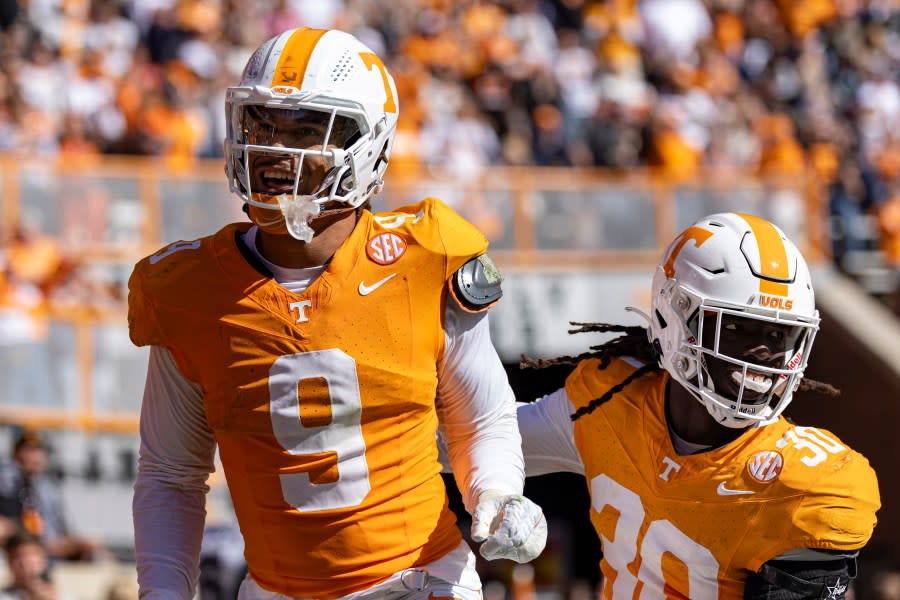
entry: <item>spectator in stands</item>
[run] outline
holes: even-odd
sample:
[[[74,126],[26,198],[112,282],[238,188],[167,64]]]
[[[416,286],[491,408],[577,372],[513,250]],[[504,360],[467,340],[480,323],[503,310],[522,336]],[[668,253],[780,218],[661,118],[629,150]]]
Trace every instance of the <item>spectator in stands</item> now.
[[[30,401],[49,405],[52,401],[46,375],[48,358],[46,350],[48,311],[50,306],[100,309],[118,304],[123,300],[115,286],[91,275],[98,264],[79,260],[65,250],[66,242],[99,242],[103,239],[108,201],[105,190],[100,186],[64,190],[61,213],[62,231],[58,238],[42,231],[34,219],[24,219],[14,227],[9,241],[0,253],[0,340],[0,345],[22,344],[19,384],[7,390],[8,398],[20,403],[24,397]]]
[[[7,539],[4,545],[7,566],[12,578],[11,583],[0,591],[0,600],[69,600],[73,597],[63,592],[51,577],[51,561],[46,549],[39,537],[21,529]]]
[[[33,289],[38,299],[34,302],[39,306],[53,287],[64,275],[71,268],[58,240],[42,231],[40,226],[34,219],[22,219],[13,229],[10,241],[6,249],[7,260],[5,265],[7,280],[21,287]]]
[[[135,577],[130,575],[128,576],[124,575],[114,579],[108,586],[103,600],[133,600],[137,598],[139,593],[138,589],[138,585]]]
[[[885,600],[900,600],[900,569],[895,568],[893,569],[886,569],[874,574],[871,595],[859,595],[858,599]]]
[[[780,145],[782,157],[795,165],[822,126],[841,123],[852,131],[843,148],[876,162],[890,148],[900,113],[900,87],[889,75],[897,72],[900,38],[894,35],[900,16],[896,3],[765,0],[702,2],[698,0],[591,1],[536,0],[490,3],[409,2],[375,8],[369,0],[249,3],[236,2],[123,2],[99,0],[88,3],[24,3],[3,11],[0,49],[7,59],[0,68],[0,97],[6,97],[12,130],[0,142],[17,138],[14,148],[56,154],[73,150],[161,154],[182,165],[193,157],[219,154],[222,124],[217,99],[225,82],[235,78],[251,46],[280,25],[325,22],[352,29],[384,51],[387,64],[410,61],[426,76],[410,103],[422,105],[421,127],[433,127],[447,107],[444,96],[432,91],[441,86],[476,103],[478,110],[491,116],[501,147],[513,146],[513,159],[560,161],[560,153],[522,152],[521,115],[527,121],[547,117],[548,111],[533,111],[539,105],[561,108],[566,126],[563,142],[576,164],[584,157],[585,132],[576,124],[591,118],[591,107],[611,93],[636,98],[657,94],[690,97],[709,91],[724,122],[698,158],[703,165],[719,164],[722,140],[733,139],[748,150],[763,132],[747,132],[746,106],[756,104],[791,119],[797,131]],[[692,158],[680,144],[693,148],[692,118],[676,136],[666,133],[660,142],[681,161]],[[640,77],[611,86],[605,71],[620,71],[624,59]],[[488,73],[501,82],[502,97],[482,94],[479,88]],[[710,81],[730,71],[727,94],[710,91]],[[741,150],[739,166],[754,168],[758,155]],[[68,72],[74,81],[59,94],[48,93]],[[612,111],[593,125],[603,128],[619,118]],[[607,164],[610,158],[593,151],[595,164]],[[436,152],[427,160],[442,164],[446,157]],[[74,141],[70,123],[83,123]],[[536,135],[533,143],[539,147],[547,139]],[[644,161],[654,156],[648,146]]]
[[[207,522],[203,534],[200,557],[199,596],[205,600],[228,600],[238,597],[239,589],[248,572],[248,568],[243,556],[244,542],[239,529],[235,523],[211,523]]]
[[[34,430],[23,429],[17,434],[12,451],[12,460],[0,461],[0,535],[7,539],[21,528],[39,538],[52,558],[64,560],[106,560],[113,556],[98,540],[76,534],[70,529],[65,516],[62,500],[57,485],[47,474],[49,463],[49,449],[40,434]]]
[[[866,571],[869,575],[854,582],[855,600],[900,600],[900,567],[889,546],[880,544],[871,548],[866,561]]]
[[[895,192],[878,210],[878,221],[881,234],[881,244],[888,264],[891,268],[900,272],[900,184]]]
[[[783,0],[743,0],[735,1],[665,0],[566,2],[559,0],[523,0],[492,3],[409,2],[375,8],[368,0],[250,4],[238,2],[123,3],[97,0],[58,8],[52,3],[26,3],[6,13],[7,33],[0,40],[0,49],[8,59],[0,68],[0,97],[7,97],[11,130],[6,138],[48,154],[75,151],[164,155],[185,166],[193,157],[219,155],[223,126],[217,100],[226,82],[236,78],[251,47],[278,26],[327,22],[351,29],[384,53],[387,64],[407,63],[423,76],[408,103],[420,107],[419,130],[438,128],[462,106],[473,102],[477,112],[488,115],[502,148],[513,149],[495,157],[558,165],[562,158],[579,165],[586,159],[602,165],[618,159],[597,151],[581,123],[603,128],[621,119],[616,111],[600,110],[601,119],[595,119],[601,100],[631,111],[659,95],[691,109],[707,94],[721,123],[709,123],[698,113],[683,115],[644,149],[643,164],[662,153],[685,170],[695,159],[701,166],[721,163],[724,139],[740,147],[724,151],[740,168],[797,167],[821,126],[842,123],[854,133],[843,146],[875,162],[891,145],[891,132],[900,117],[900,86],[889,76],[898,70],[898,38],[888,33],[896,29],[900,11],[891,4],[815,1],[795,5]],[[791,133],[763,157],[751,151],[767,133],[747,127],[761,111],[789,118],[791,126],[777,129]],[[546,152],[547,136],[535,131],[532,153],[522,151],[523,127],[547,126],[548,106],[561,111],[564,127],[561,151]],[[43,93],[68,72],[74,82],[58,95]],[[425,166],[443,165],[447,157],[438,152],[425,157]],[[709,127],[715,127],[714,142],[697,147]],[[621,153],[634,146],[629,126],[627,142]],[[653,111],[645,111],[643,124],[648,126]],[[485,93],[486,80],[499,84]]]
[[[0,30],[5,30],[14,23],[18,14],[19,10],[18,2],[15,0],[0,0]]]
[[[0,4],[0,129],[0,151],[21,151],[72,158],[82,153],[163,155],[171,168],[187,168],[196,157],[220,156],[224,125],[220,101],[226,83],[235,79],[254,44],[285,24],[330,23],[352,31],[378,51],[387,64],[416,76],[404,94],[409,116],[400,125],[394,167],[445,168],[477,176],[477,161],[518,165],[563,165],[635,168],[654,165],[663,175],[689,178],[710,167],[742,170],[766,177],[807,172],[814,148],[825,131],[838,155],[861,165],[867,188],[883,188],[892,176],[876,164],[897,163],[900,86],[893,76],[900,66],[900,6],[895,2],[839,2],[835,0],[705,0],[510,0],[492,3],[418,1],[387,3],[358,0],[244,2],[191,0],[142,2],[95,1],[74,3],[42,2]],[[55,94],[61,80],[72,81]]]
[[[0,398],[5,402],[20,402],[27,398],[31,402],[37,404],[45,403],[51,395],[47,376],[47,357],[45,343],[47,330],[45,315],[45,296],[29,265],[38,262],[52,260],[52,256],[37,249],[34,255],[27,253],[21,233],[23,228],[16,228],[0,249],[0,345],[3,349],[11,375],[4,378],[0,387]]]
[[[869,208],[866,196],[864,182],[858,165],[853,160],[846,160],[839,166],[838,177],[829,185],[829,203],[833,226],[831,234],[833,246],[833,258],[840,267],[844,262],[844,257],[851,253],[867,250],[870,235],[865,224]]]
[[[877,216],[880,235],[881,248],[884,253],[887,265],[893,272],[894,282],[900,281],[900,180],[898,180],[895,191],[884,204],[878,209]],[[900,316],[900,285],[897,285],[892,293],[886,300],[889,307],[896,315]]]

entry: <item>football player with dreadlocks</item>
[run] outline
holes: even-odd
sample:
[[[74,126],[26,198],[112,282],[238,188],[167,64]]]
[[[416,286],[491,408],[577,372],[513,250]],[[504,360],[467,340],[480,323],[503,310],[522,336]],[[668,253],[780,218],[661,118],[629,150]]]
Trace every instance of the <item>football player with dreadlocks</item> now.
[[[880,503],[876,477],[866,459],[826,430],[793,424],[781,415],[799,388],[837,394],[833,387],[802,378],[819,324],[807,263],[792,242],[774,224],[752,215],[727,213],[708,216],[684,230],[665,251],[652,279],[649,327],[574,323],[574,332],[609,332],[620,334],[583,355],[546,361],[524,360],[523,367],[567,363],[576,365],[561,389],[534,402],[519,404],[519,421],[528,476],[565,470],[585,475],[591,498],[590,517],[602,544],[602,599],[613,600],[640,598],[688,598],[692,600],[844,598],[855,572],[855,556],[871,537]]]
[[[129,331],[134,344],[151,347],[141,418],[141,450],[133,503],[137,568],[141,599],[191,599],[196,591],[207,479],[218,450],[244,543],[249,574],[240,587],[239,599],[482,599],[474,555],[460,535],[440,474],[435,437],[440,422],[481,555],[527,562],[542,552],[547,526],[539,507],[522,496],[524,475],[514,399],[506,374],[490,340],[487,311],[501,296],[500,278],[486,254],[485,236],[440,201],[430,198],[386,214],[370,212],[370,199],[381,190],[397,126],[397,87],[381,59],[349,33],[296,28],[269,39],[251,55],[239,84],[226,90],[226,169],[232,191],[242,199],[251,222],[230,224],[211,236],[172,244],[138,263],[129,281]]]

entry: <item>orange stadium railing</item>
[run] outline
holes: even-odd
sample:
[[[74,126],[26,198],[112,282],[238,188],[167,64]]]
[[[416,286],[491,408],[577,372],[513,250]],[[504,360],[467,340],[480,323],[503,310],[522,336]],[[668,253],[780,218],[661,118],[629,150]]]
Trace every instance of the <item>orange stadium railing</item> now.
[[[443,199],[482,229],[491,241],[491,255],[504,271],[578,271],[637,269],[651,266],[662,249],[683,227],[704,214],[725,210],[753,211],[776,222],[798,241],[812,262],[828,257],[825,205],[821,186],[812,177],[761,177],[745,172],[703,171],[689,178],[672,178],[647,170],[618,173],[593,169],[490,167],[473,174],[433,170],[389,172],[385,190],[375,203],[375,210],[388,210],[431,195]],[[221,160],[205,160],[176,167],[158,159],[117,157],[71,159],[66,161],[7,156],[0,159],[0,239],[6,239],[21,222],[57,239],[61,249],[95,277],[122,291],[134,261],[171,241],[200,237],[231,221],[244,219],[237,198],[229,193]],[[84,297],[55,299],[49,310],[46,337],[27,351],[0,342],[0,378],[0,422],[46,428],[135,433],[147,351],[129,346],[122,303]]]

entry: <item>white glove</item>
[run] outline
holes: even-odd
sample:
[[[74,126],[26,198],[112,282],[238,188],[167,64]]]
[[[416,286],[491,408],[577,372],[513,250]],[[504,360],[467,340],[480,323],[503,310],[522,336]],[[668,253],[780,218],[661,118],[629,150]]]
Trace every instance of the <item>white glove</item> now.
[[[484,542],[480,548],[480,554],[489,561],[500,558],[513,560],[519,563],[526,563],[536,558],[545,547],[547,535],[547,522],[540,507],[522,495],[508,495],[497,491],[489,490],[481,493],[473,517],[471,536],[475,542]]]

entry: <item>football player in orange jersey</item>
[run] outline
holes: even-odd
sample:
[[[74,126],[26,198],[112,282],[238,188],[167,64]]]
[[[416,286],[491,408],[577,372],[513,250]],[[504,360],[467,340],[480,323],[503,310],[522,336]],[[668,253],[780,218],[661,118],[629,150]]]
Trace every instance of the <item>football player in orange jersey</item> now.
[[[207,480],[217,447],[244,542],[249,573],[241,587],[239,599],[482,598],[474,555],[460,534],[441,479],[435,440],[439,426],[447,443],[464,504],[472,516],[472,536],[484,557],[529,561],[539,554],[547,538],[541,509],[521,495],[524,475],[513,393],[489,336],[487,309],[500,298],[500,276],[487,257],[485,236],[440,201],[430,198],[390,213],[372,214],[369,201],[381,188],[397,124],[398,101],[395,83],[380,59],[352,35],[333,30],[295,29],[268,40],[249,59],[239,85],[227,89],[226,169],[232,191],[242,198],[251,223],[234,223],[207,237],[172,244],[137,263],[129,283],[129,332],[134,344],[151,347],[141,418],[141,451],[133,504],[137,568],[142,598],[191,599],[196,589]]]
[[[523,365],[575,364],[562,389],[518,408],[527,476],[564,470],[585,475],[591,498],[590,517],[602,544],[602,598],[610,600],[641,598],[674,598],[694,600],[844,598],[855,572],[855,556],[871,537],[880,503],[875,474],[865,458],[825,430],[793,424],[781,415],[799,388],[836,392],[832,387],[802,378],[819,323],[807,264],[793,243],[774,224],[752,215],[728,213],[709,216],[688,227],[667,249],[652,278],[649,327],[575,323],[573,332],[611,332],[620,334],[582,355],[543,361],[526,360]]]

